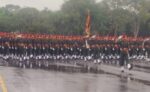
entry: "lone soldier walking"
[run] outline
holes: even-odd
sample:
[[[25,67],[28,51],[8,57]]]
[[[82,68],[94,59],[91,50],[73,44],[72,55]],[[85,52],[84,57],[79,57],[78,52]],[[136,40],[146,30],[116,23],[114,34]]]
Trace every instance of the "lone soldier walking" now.
[[[124,72],[124,68],[125,64],[129,63],[128,62],[128,48],[122,48],[120,54],[120,60],[121,72]]]

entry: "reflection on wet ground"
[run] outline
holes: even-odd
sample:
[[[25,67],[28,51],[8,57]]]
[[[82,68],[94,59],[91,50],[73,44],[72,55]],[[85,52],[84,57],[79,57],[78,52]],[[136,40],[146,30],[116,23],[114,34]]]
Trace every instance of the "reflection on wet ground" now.
[[[4,78],[6,82],[6,87],[7,85],[8,92],[149,92],[150,88],[150,86],[133,80],[129,80],[128,78],[118,77],[113,75],[107,74],[103,74],[85,73],[76,73],[66,72],[52,71],[48,71],[37,69],[23,69],[8,67],[0,67],[0,73]]]

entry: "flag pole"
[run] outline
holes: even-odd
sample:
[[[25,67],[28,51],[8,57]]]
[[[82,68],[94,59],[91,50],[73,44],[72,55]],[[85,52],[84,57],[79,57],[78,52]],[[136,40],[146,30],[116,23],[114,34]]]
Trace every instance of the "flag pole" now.
[[[86,48],[90,48],[90,44],[89,46],[88,41],[90,38],[91,33],[90,32],[91,25],[90,24],[91,20],[90,11],[89,9],[87,10],[88,14],[86,19],[85,28],[85,44]]]

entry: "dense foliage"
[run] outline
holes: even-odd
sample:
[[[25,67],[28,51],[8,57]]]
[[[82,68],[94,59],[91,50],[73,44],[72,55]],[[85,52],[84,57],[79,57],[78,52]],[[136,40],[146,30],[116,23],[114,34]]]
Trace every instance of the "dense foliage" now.
[[[0,8],[0,31],[9,32],[21,32],[30,33],[28,32],[35,33],[44,33],[54,34],[75,35],[82,35],[84,34],[86,15],[87,17],[87,10],[89,9],[91,13],[91,31],[93,34],[106,35],[117,35],[123,33],[125,33],[131,36],[149,36],[150,34],[150,0],[104,0],[100,2],[96,2],[95,0],[65,0],[64,4],[62,5],[61,10],[57,11],[53,11],[49,10],[46,7],[44,10],[40,11],[34,8],[28,8],[30,7],[23,8],[13,5],[9,5]]]

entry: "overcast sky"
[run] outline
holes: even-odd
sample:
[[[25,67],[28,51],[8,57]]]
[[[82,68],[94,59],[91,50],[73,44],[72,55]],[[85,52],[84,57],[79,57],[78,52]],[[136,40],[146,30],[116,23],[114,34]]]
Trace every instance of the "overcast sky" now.
[[[51,10],[56,11],[54,10],[58,10],[62,7],[61,6],[64,2],[64,0],[0,0],[0,7],[3,6],[7,5],[8,4],[18,5],[22,7],[28,7],[26,6],[31,7],[32,7],[36,8],[40,10],[44,9],[46,7]],[[98,0],[96,1],[100,1],[102,0]]]
[[[64,1],[65,0],[0,0],[0,6],[6,6],[4,5],[9,4],[18,5],[22,7],[27,7],[27,6],[36,8],[40,10],[44,9],[46,7],[52,10],[59,10]]]

